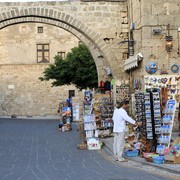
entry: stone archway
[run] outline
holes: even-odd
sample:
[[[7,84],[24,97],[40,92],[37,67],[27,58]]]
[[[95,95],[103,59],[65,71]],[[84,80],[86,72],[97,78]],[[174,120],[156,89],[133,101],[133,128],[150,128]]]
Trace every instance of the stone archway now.
[[[84,42],[89,49],[95,61],[96,67],[97,67],[98,75],[99,79],[103,78],[104,74],[104,66],[108,66],[110,67],[114,77],[120,77],[119,70],[118,72],[118,67],[119,67],[115,57],[111,52],[111,51],[108,45],[104,42],[103,38],[99,34],[95,32],[82,22],[68,14],[60,12],[59,10],[54,9],[50,8],[38,7],[28,7],[30,8],[24,7],[25,8],[21,7],[22,8],[17,8],[10,10],[4,11],[0,13],[0,29],[4,28],[11,25],[27,22],[36,22],[49,24],[66,30],[73,34],[83,42]]]

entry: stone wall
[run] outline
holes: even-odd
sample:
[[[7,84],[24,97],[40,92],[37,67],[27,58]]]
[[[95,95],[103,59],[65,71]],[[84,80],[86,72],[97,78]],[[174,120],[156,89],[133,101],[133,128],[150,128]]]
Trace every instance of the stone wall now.
[[[45,68],[49,66],[49,63],[46,64],[42,63],[37,63],[37,47],[36,47],[38,43],[46,43],[50,44],[50,63],[54,63],[54,57],[59,51],[63,51],[67,54],[73,47],[78,45],[79,40],[74,36],[70,33],[66,31],[59,28],[48,25],[36,23],[25,23],[11,26],[5,28],[0,31],[0,40],[1,38],[0,47],[0,90],[1,94],[0,101],[1,108],[0,109],[0,115],[10,115],[15,114],[19,116],[30,116],[39,115],[43,116],[48,115],[56,115],[59,103],[67,99],[69,90],[75,90],[76,102],[83,103],[80,101],[81,93],[73,86],[51,87],[51,82],[42,82],[37,78],[43,76],[43,72]],[[39,26],[43,26],[43,33],[37,33],[37,29]]]
[[[180,75],[180,71],[174,74],[171,70],[172,65],[176,64],[180,67],[180,55],[179,51],[180,45],[180,20],[179,22],[180,16],[180,4],[179,0],[173,0],[175,1],[167,0],[168,1],[160,0],[156,1],[152,0],[128,0],[129,14],[129,21],[130,27],[133,31],[133,36],[135,43],[134,47],[135,51],[135,55],[140,52],[144,55],[143,61],[139,63],[139,67],[132,69],[130,74],[132,81],[135,79],[140,79],[144,82],[144,75],[151,75],[146,72],[145,67],[147,63],[151,61],[157,63],[157,71],[154,75],[160,75],[162,69],[168,72],[169,75]],[[173,39],[173,47],[172,52],[167,52],[165,48],[166,43],[165,38],[167,34],[172,35]],[[178,116],[176,116],[173,129],[175,131],[179,131],[179,125]],[[133,88],[133,84],[131,82],[131,91],[134,92]],[[154,32],[160,29],[160,33],[156,33]],[[142,90],[144,90],[144,83],[142,86]],[[170,25],[168,31],[168,24]]]
[[[79,1],[59,2],[53,1],[55,2],[34,2],[24,3],[20,2],[14,3],[1,3],[0,10],[0,20],[3,20],[0,24],[0,29],[15,23],[29,22],[39,22],[53,25],[65,29],[73,34],[77,37],[83,42],[84,42],[91,52],[95,61],[98,71],[99,79],[103,78],[105,73],[103,68],[109,66],[112,71],[114,76],[123,78],[122,69],[123,63],[123,55],[125,51],[127,54],[127,45],[119,47],[118,42],[125,40],[128,36],[127,4],[127,1],[119,2],[108,2],[104,1],[96,2],[83,2]]]
[[[143,1],[135,0],[130,0],[129,2],[130,18],[130,22],[131,26],[134,22],[134,27],[133,32],[135,43],[135,53],[141,52],[143,54],[144,58],[141,64],[139,64],[139,68],[134,70],[132,76],[138,78],[143,78],[143,75],[149,74],[145,70],[145,66],[149,61],[153,61],[157,63],[158,71],[154,74],[159,75],[164,64],[165,68],[169,74],[173,74],[171,71],[171,67],[174,63],[180,65],[179,45],[180,31],[177,30],[180,28],[180,21],[179,23],[180,15],[180,8],[178,0],[170,1],[165,1],[161,0],[157,1],[149,0],[141,0]],[[165,36],[168,35],[168,23],[170,26],[169,33],[173,38],[173,47],[172,52],[168,53],[165,48]],[[161,33],[153,33],[157,30],[161,30]]]
[[[54,63],[54,58],[58,53],[59,52],[64,52],[67,54],[73,47],[78,46],[79,40],[75,36],[68,32],[62,29],[58,28],[54,26],[47,25],[40,23],[22,23],[22,24],[10,26],[0,30],[0,64],[4,65],[11,64],[36,64],[37,62],[37,44],[49,44],[50,56],[50,63]],[[43,27],[43,33],[38,33],[38,27]]]
[[[127,54],[127,43],[119,47],[118,43],[127,39],[128,35],[127,1],[111,2],[104,1],[96,2],[85,2],[79,1],[57,2],[53,2],[28,2],[0,3],[0,46],[1,84],[1,100],[2,110],[0,114],[5,115],[17,114],[18,115],[41,115],[56,114],[56,110],[58,102],[66,98],[69,87],[55,88],[51,88],[49,82],[41,82],[37,79],[42,73],[45,67],[37,63],[36,46],[37,43],[49,43],[51,48],[50,57],[50,63],[53,63],[53,57],[60,51],[68,51],[80,41],[84,42],[91,52],[96,64],[99,76],[99,80],[103,80],[106,73],[105,68],[110,67],[113,74],[118,77],[124,78],[123,68],[124,60],[124,54]],[[37,34],[37,27],[42,24],[44,28],[44,34]],[[60,29],[64,29],[75,36],[70,35],[66,32],[61,33]],[[77,98],[82,95],[76,90]],[[74,36],[78,37],[75,40]],[[70,86],[70,89],[75,88]]]
[[[64,101],[68,98],[68,94],[69,90],[75,90],[75,95],[81,99],[81,92],[78,92],[74,86],[52,87],[51,86],[50,82],[41,82],[38,77],[42,76],[42,72],[48,65],[41,65],[35,64],[33,65],[1,65],[0,67],[1,81],[1,85],[0,89],[1,93],[0,98],[0,104],[1,106],[0,111],[0,115],[5,116],[10,116],[14,114],[18,116],[40,116],[57,115],[57,111],[59,103],[60,102]],[[82,103],[81,101],[78,102]]]

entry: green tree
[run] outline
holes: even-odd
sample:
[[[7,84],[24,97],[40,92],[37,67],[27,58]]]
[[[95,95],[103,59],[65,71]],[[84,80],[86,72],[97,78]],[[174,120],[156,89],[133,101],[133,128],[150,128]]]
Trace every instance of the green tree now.
[[[53,80],[52,85],[53,86],[60,86],[74,84],[79,90],[90,88],[90,89],[95,88],[97,88],[98,84],[98,78],[96,66],[91,54],[87,48],[84,44],[79,44],[79,46],[71,49],[71,52],[68,53],[65,59],[64,59],[60,56],[54,56],[55,62],[54,64],[50,64],[48,68],[46,68],[43,73],[44,75],[45,76],[38,78],[42,81],[46,81]]]

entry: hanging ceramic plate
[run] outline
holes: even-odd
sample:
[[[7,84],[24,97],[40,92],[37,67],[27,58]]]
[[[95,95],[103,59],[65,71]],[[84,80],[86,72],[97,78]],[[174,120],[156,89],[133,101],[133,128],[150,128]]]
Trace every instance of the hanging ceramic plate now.
[[[150,62],[146,65],[145,69],[146,67],[146,72],[148,72],[150,74],[154,74],[157,70],[157,64],[154,62]]]
[[[173,64],[175,65],[172,65],[171,70],[173,73],[178,73],[179,71],[179,66],[177,64]]]

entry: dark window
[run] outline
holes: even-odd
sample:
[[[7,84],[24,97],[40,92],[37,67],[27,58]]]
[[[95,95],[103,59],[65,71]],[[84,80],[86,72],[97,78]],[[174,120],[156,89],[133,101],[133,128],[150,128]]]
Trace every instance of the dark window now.
[[[49,44],[37,44],[37,62],[40,63],[49,63],[50,59],[49,61]]]
[[[69,97],[75,97],[75,90],[69,90]]]
[[[38,27],[38,33],[43,33],[43,27]]]
[[[58,55],[62,57],[63,58],[65,58],[65,52],[60,51],[59,53],[58,51]]]

